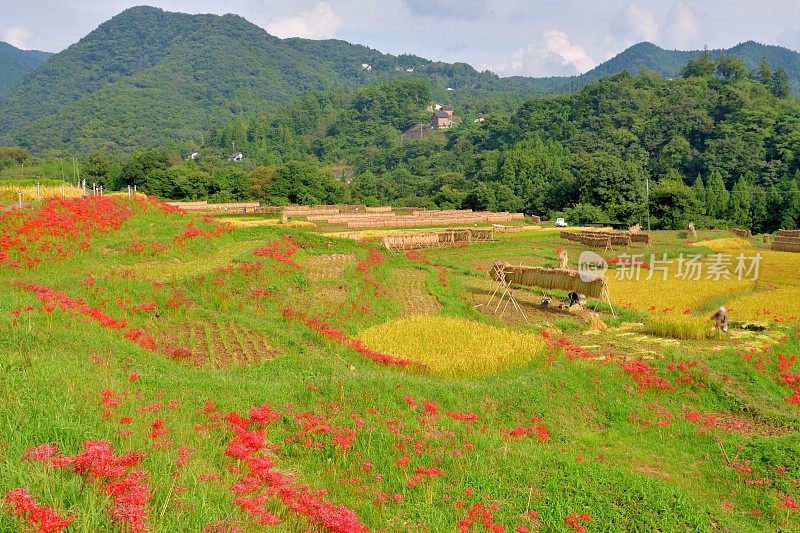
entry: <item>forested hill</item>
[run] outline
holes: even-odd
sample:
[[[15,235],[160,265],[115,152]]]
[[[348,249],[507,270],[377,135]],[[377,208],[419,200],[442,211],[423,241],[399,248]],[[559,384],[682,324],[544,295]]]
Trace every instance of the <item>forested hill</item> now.
[[[666,50],[648,42],[643,42],[633,46],[581,76],[584,80],[593,80],[608,75],[616,74],[626,70],[635,74],[642,68],[657,72],[666,77],[676,77],[688,61],[698,59],[703,52],[699,50],[692,51]],[[728,56],[740,58],[748,69],[755,70],[765,58],[773,69],[782,68],[788,73],[794,90],[800,89],[800,53],[779,46],[765,45],[752,41],[748,41],[727,49],[708,50],[708,54],[711,59]]]
[[[647,43],[637,45],[582,76],[567,78],[501,78],[490,72],[479,72],[465,63],[448,64],[410,55],[392,56],[367,47],[336,40],[277,39],[239,16],[193,15],[173,13],[150,7],[135,7],[122,12],[0,94],[0,145],[18,144],[37,152],[53,149],[87,152],[102,150],[125,152],[152,147],[181,151],[201,143],[205,133],[235,118],[281,111],[290,100],[313,91],[350,91],[361,85],[407,77],[427,80],[434,101],[452,104],[468,115],[512,110],[531,96],[575,91],[603,75],[627,70],[635,74],[642,66],[670,77],[689,59],[701,53],[666,51]],[[730,50],[752,68],[765,57],[773,68],[783,68],[796,88],[800,79],[800,55],[790,50],[747,42]],[[712,59],[725,51],[711,51]]]
[[[0,42],[0,93],[21,79],[30,72],[47,60],[52,54],[45,52],[30,50],[21,50],[5,42]]]
[[[422,76],[434,80],[435,92],[444,99],[449,98],[447,87],[455,88],[453,99],[486,100],[486,105],[507,105],[501,100],[508,95],[511,107],[536,90],[518,82],[504,80],[490,73],[479,73],[467,65],[445,65],[410,56],[393,57],[365,47],[337,41],[280,40],[238,16],[188,15],[139,6],[119,14],[51,60],[0,97],[0,144],[20,144],[36,151],[51,148],[128,150],[146,147],[180,147],[191,141],[199,142],[204,131],[238,115],[274,111],[294,97],[314,90],[345,89],[386,77]]]

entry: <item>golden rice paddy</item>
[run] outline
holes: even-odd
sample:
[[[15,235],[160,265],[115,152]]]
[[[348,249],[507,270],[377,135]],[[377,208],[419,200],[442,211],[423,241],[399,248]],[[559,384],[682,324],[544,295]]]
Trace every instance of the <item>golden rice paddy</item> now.
[[[418,315],[390,321],[366,330],[358,336],[371,349],[398,357],[409,359],[427,366],[428,372],[435,375],[453,378],[486,375],[524,364],[543,356],[546,347],[538,335],[500,328],[461,318],[427,315]]]

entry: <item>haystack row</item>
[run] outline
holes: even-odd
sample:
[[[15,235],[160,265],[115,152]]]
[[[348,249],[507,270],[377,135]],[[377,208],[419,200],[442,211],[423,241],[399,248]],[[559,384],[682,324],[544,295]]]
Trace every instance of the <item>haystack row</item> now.
[[[796,253],[800,252],[800,230],[780,230],[777,237],[772,242],[769,249],[780,251],[794,252]]]
[[[732,230],[731,228],[731,233],[732,233],[738,237],[747,239],[752,237],[752,233],[751,230],[741,229],[737,228],[733,228]]]
[[[596,299],[606,299],[608,295],[608,286],[605,278],[599,278],[588,282],[583,280],[577,271],[569,269],[550,268],[513,265],[503,262],[495,262],[491,275],[497,281],[501,271],[505,276],[506,282],[510,284],[579,293]]]
[[[396,234],[388,235],[383,238],[382,243],[386,248],[392,251],[401,251],[435,247],[454,246],[458,245],[492,241],[493,237],[492,230],[484,229],[456,229],[439,232],[432,232],[404,234]]]
[[[649,245],[651,241],[650,235],[642,233],[628,234],[630,233],[588,232],[577,233],[565,231],[561,233],[561,238],[569,241],[576,242],[588,247],[603,248],[609,249],[613,246],[623,246],[628,247],[635,243],[644,243]]]
[[[231,211],[254,212],[261,206],[258,202],[221,203],[209,203],[206,201],[199,201],[195,202],[165,202],[169,205],[180,208],[185,211]]]

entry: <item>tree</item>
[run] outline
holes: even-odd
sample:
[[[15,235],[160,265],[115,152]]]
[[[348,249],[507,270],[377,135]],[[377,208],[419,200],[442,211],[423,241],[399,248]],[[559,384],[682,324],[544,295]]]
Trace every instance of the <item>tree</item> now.
[[[268,188],[268,202],[277,205],[285,205],[291,203],[306,205],[330,204],[341,203],[346,199],[346,190],[342,183],[335,179],[332,175],[315,164],[306,162],[290,162],[276,169],[273,179]]]
[[[752,227],[752,207],[753,197],[751,189],[751,180],[748,174],[738,180],[731,191],[728,212],[728,217],[732,222],[738,226],[746,229]]]
[[[705,203],[707,198],[706,191],[702,176],[698,175],[696,178],[692,188],[696,197],[698,201],[698,208],[697,213],[701,215],[706,214],[706,207]]]
[[[652,189],[650,196],[650,205],[651,213],[656,221],[656,226],[661,229],[684,229],[689,222],[694,220],[699,210],[699,201],[695,195],[694,191],[679,179],[666,179]]]
[[[773,74],[772,85],[772,91],[773,95],[779,98],[787,98],[791,93],[791,88],[789,76],[787,72],[783,67],[779,67]]]
[[[780,212],[779,221],[780,228],[785,229],[797,229],[800,224],[800,187],[795,179],[785,178],[780,185],[781,193],[781,201],[772,207],[778,208]]]
[[[705,48],[699,58],[695,60],[690,60],[681,72],[682,77],[686,78],[695,77],[709,77],[713,75],[715,70],[714,62],[711,59],[707,48]]]
[[[771,91],[773,82],[772,79],[773,73],[770,65],[766,57],[764,57],[761,62],[758,69],[756,79],[765,87]]]
[[[582,203],[578,203],[571,208],[565,209],[565,220],[571,225],[579,225],[589,223],[603,223],[609,221],[607,214],[600,208],[594,205]]]
[[[739,58],[732,56],[724,56],[717,59],[715,71],[718,77],[727,82],[735,82],[747,78],[748,72],[744,62]]]
[[[497,201],[493,187],[488,182],[480,182],[468,194],[464,202],[464,208],[471,209],[478,211],[497,211]]]
[[[710,174],[707,181],[706,186],[705,206],[707,215],[712,218],[717,219],[723,218],[727,214],[730,195],[726,188],[721,173],[717,170],[713,170]]]
[[[169,165],[169,160],[166,154],[162,151],[153,149],[148,151],[136,152],[132,155],[123,163],[122,170],[122,176],[123,184],[140,186],[144,184],[146,176],[150,171],[158,169],[166,169]]]

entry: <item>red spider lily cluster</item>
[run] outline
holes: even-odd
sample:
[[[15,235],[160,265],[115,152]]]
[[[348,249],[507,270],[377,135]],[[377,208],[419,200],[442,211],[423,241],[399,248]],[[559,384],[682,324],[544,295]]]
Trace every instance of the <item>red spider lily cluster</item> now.
[[[190,220],[186,229],[180,234],[175,237],[176,242],[178,246],[185,246],[187,241],[198,238],[211,239],[217,238],[230,229],[229,227],[216,221],[212,218],[208,217],[201,219],[212,228],[208,230],[204,230],[196,226],[194,220]]]
[[[411,250],[406,253],[406,256],[409,260],[419,262],[426,265],[437,269],[439,273],[437,278],[440,285],[446,288],[449,284],[446,276],[449,270],[445,267],[433,263],[421,256],[418,252]]]
[[[73,253],[76,249],[87,249],[94,234],[107,232],[118,228],[135,213],[126,202],[107,197],[85,197],[72,199],[48,198],[42,208],[35,211],[17,210],[0,214],[0,263],[15,268],[25,267],[33,268],[44,260],[64,258]]]
[[[643,361],[637,361],[628,363],[622,363],[621,366],[625,373],[632,377],[637,384],[640,391],[647,389],[656,389],[668,391],[675,391],[674,386],[666,379],[659,376],[658,369],[651,366],[647,363]]]
[[[26,451],[23,457],[28,460],[41,461],[50,468],[67,470],[99,484],[92,483],[108,496],[111,506],[109,511],[113,520],[132,532],[141,532],[148,531],[146,508],[150,500],[150,489],[146,483],[144,471],[136,468],[144,457],[143,452],[130,452],[116,456],[111,445],[108,441],[88,440],[83,443],[84,451],[73,456],[63,455],[56,455],[58,448],[54,445],[47,444]],[[51,510],[40,508],[39,514],[34,512],[35,505],[23,489],[15,489],[13,498],[18,516],[28,512],[27,519],[30,522],[38,517],[40,531],[61,531],[74,520],[74,516],[63,520]],[[51,529],[43,529],[41,516],[48,518]],[[9,501],[8,494],[5,501]]]
[[[20,287],[33,293],[42,302],[55,304],[62,310],[74,310],[83,315],[91,318],[97,321],[101,326],[116,330],[127,328],[127,321],[123,319],[115,319],[109,316],[101,308],[94,308],[87,305],[82,301],[73,299],[64,293],[53,290],[47,287],[30,283],[22,283]]]
[[[388,294],[372,276],[372,269],[381,265],[384,259],[381,253],[377,250],[373,249],[369,249],[366,258],[358,263],[356,268],[363,276],[365,285],[373,289],[375,297]]]
[[[772,376],[775,381],[791,390],[791,394],[783,399],[788,403],[800,406],[800,372],[790,372],[796,366],[798,355],[786,355],[779,351],[774,357],[770,354],[766,354],[756,357],[754,353],[748,353],[743,356],[747,361],[753,364],[754,369],[762,373]]]
[[[45,506],[39,505],[26,489],[22,488],[16,488],[8,492],[5,496],[4,501],[7,506],[9,506],[12,514],[23,521],[27,529],[31,529],[39,533],[58,533],[66,529],[74,520],[75,516],[62,517],[52,508]]]
[[[410,365],[421,367],[421,365],[406,359],[397,358],[387,354],[380,353],[370,349],[358,339],[354,339],[349,337],[339,330],[334,328],[329,324],[320,320],[308,316],[304,313],[287,307],[283,312],[284,317],[291,320],[299,320],[308,328],[337,343],[344,346],[349,346],[363,356],[383,365],[406,367]]]
[[[300,270],[300,265],[291,259],[301,247],[299,243],[291,237],[287,235],[283,235],[281,239],[273,241],[263,248],[259,248],[253,251],[253,254],[258,257],[266,257],[272,259],[290,268],[282,271],[282,273],[286,273],[291,269]]]
[[[539,333],[545,342],[551,355],[557,352],[563,351],[565,355],[568,359],[593,359],[597,360],[602,359],[598,355],[592,352],[574,344],[565,337],[554,338],[549,331],[544,330]]]
[[[550,441],[551,435],[543,419],[537,417],[533,417],[530,422],[530,425],[521,425],[511,429],[501,429],[501,435],[505,438],[514,440],[526,437],[535,438],[540,442],[545,443]]]
[[[572,513],[565,519],[565,523],[568,527],[572,528],[575,533],[586,533],[587,530],[583,523],[589,523],[591,520],[591,516],[588,514],[584,514]]]
[[[277,525],[283,521],[269,510],[268,504],[275,500],[283,504],[291,512],[305,516],[310,522],[335,533],[366,533],[369,529],[360,522],[355,512],[346,507],[334,504],[323,499],[327,491],[321,490],[312,491],[307,485],[297,484],[287,475],[277,470],[269,454],[265,431],[270,422],[280,418],[280,414],[272,410],[271,406],[267,405],[251,409],[248,418],[243,418],[237,413],[231,413],[225,418],[234,437],[228,444],[225,455],[241,462],[245,467],[245,474],[230,489],[236,496],[235,503],[245,512],[255,518],[258,523],[264,525]]]
[[[502,533],[506,530],[502,526],[494,522],[493,511],[497,510],[496,504],[486,507],[480,503],[475,503],[468,511],[467,516],[459,521],[457,525],[459,531],[463,533],[467,533],[474,530],[471,529],[473,525],[478,523],[488,530],[494,533]]]

